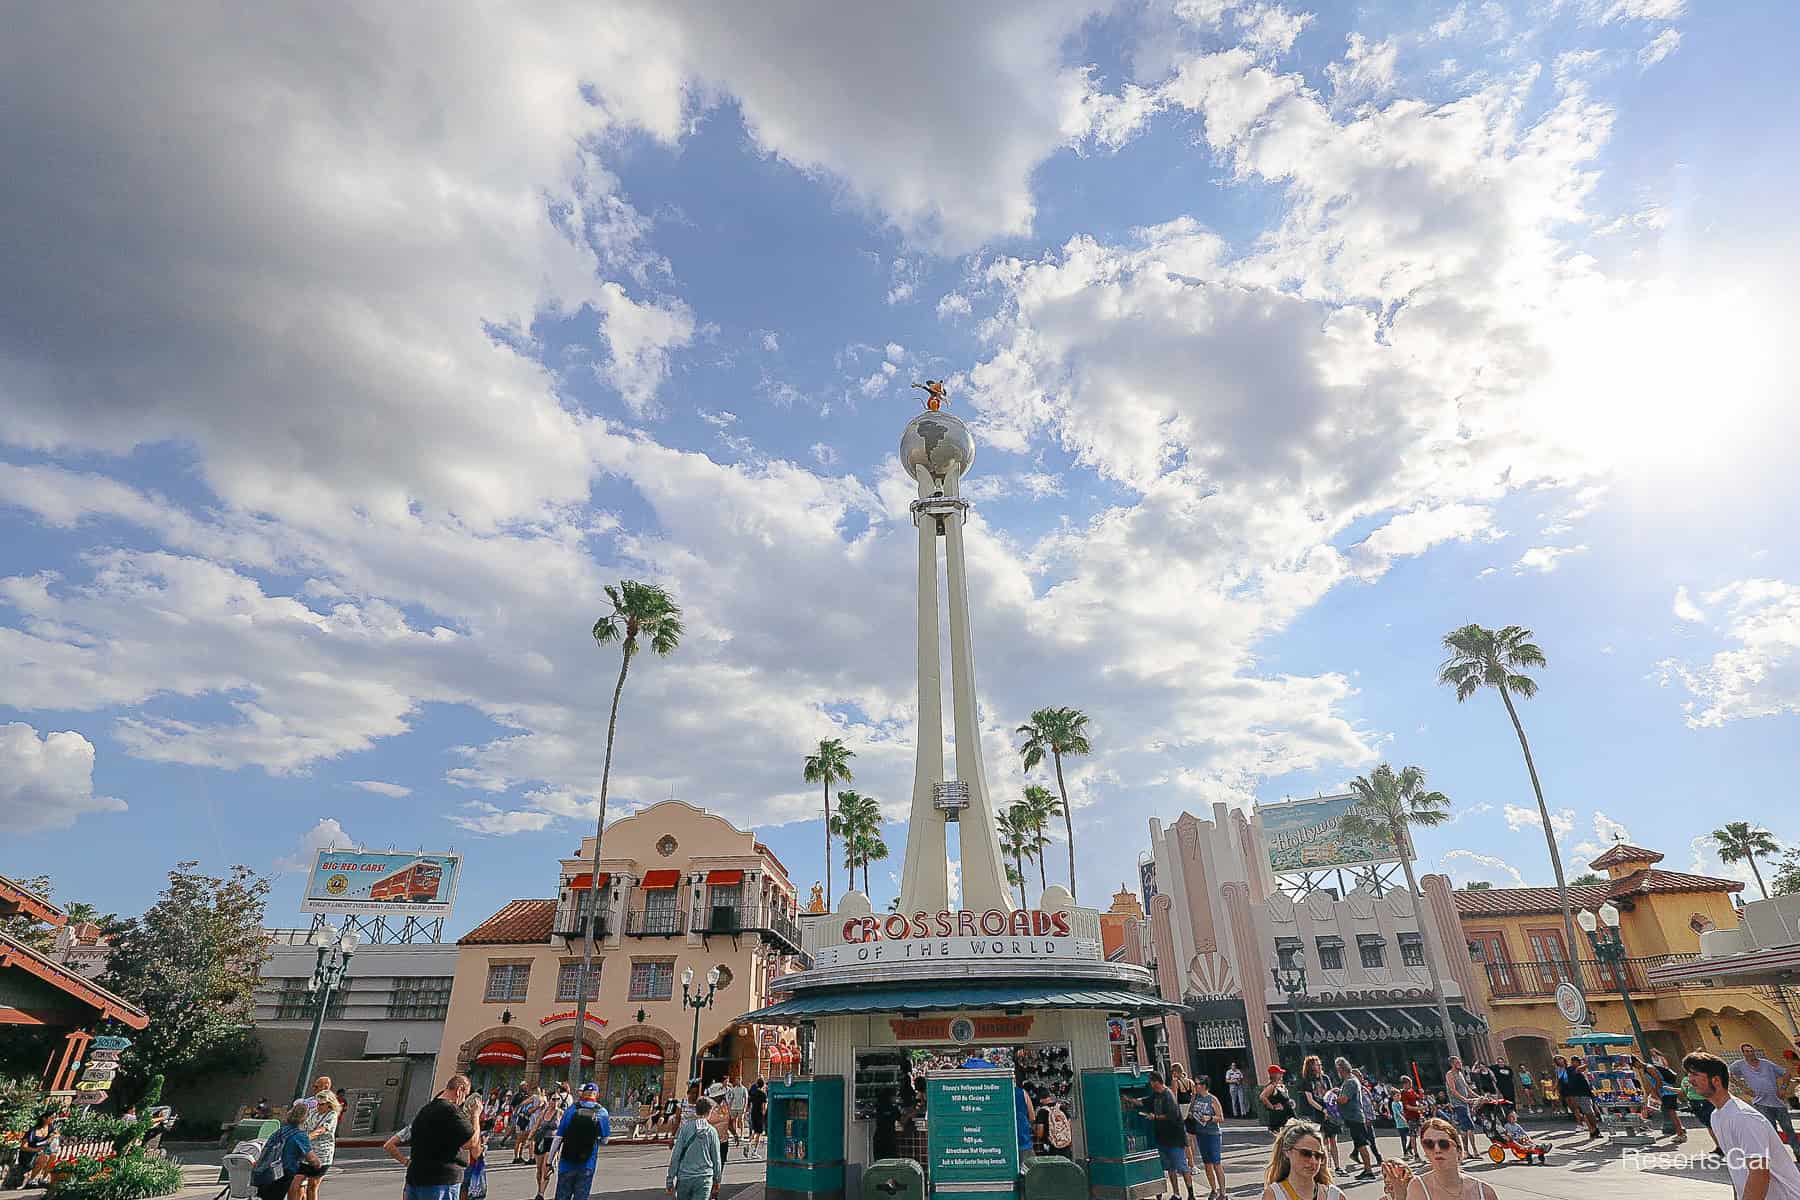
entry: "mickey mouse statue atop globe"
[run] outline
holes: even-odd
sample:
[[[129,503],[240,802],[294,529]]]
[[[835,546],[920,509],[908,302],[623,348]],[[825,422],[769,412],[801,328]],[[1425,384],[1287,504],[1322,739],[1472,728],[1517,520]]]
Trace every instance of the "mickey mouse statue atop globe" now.
[[[912,385],[928,392],[927,410],[915,416],[907,425],[900,439],[899,456],[903,469],[912,477],[920,466],[925,467],[933,479],[942,483],[954,466],[961,477],[972,469],[975,456],[975,442],[963,421],[940,408],[945,399],[942,380]]]

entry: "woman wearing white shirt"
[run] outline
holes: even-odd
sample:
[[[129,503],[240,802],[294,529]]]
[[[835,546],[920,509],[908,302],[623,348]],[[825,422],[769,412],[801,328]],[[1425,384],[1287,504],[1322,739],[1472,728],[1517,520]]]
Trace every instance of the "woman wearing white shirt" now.
[[[1266,1185],[1262,1193],[1262,1200],[1344,1200],[1344,1193],[1331,1182],[1332,1174],[1320,1128],[1311,1122],[1297,1119],[1287,1123],[1276,1138],[1266,1176]]]
[[[1390,1159],[1383,1164],[1384,1193],[1389,1200],[1498,1200],[1494,1189],[1487,1183],[1465,1176],[1462,1171],[1463,1160],[1460,1136],[1456,1126],[1440,1117],[1432,1117],[1422,1123],[1418,1136],[1418,1147],[1426,1163],[1425,1173],[1415,1177],[1406,1165]]]

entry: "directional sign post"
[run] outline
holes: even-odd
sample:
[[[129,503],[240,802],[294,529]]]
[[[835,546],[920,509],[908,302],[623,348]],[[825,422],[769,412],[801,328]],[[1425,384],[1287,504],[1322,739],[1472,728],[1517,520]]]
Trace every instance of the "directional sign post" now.
[[[112,1035],[102,1035],[94,1038],[91,1044],[92,1050],[103,1051],[121,1051],[131,1048],[132,1040],[124,1037]]]

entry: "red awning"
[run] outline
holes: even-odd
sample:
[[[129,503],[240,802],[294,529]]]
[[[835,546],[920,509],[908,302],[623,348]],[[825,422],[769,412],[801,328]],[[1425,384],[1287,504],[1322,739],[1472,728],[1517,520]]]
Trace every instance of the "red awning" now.
[[[648,871],[644,876],[642,886],[647,890],[657,890],[677,888],[681,880],[681,871],[677,869],[660,869]]]
[[[664,1055],[661,1049],[656,1043],[643,1040],[624,1042],[614,1050],[609,1060],[612,1065],[640,1064],[659,1065],[664,1062]]]
[[[515,1043],[507,1041],[491,1042],[476,1053],[471,1065],[480,1066],[521,1065],[525,1063],[526,1057],[523,1047]]]
[[[734,885],[743,883],[744,875],[743,870],[715,870],[708,873],[706,881],[708,885]]]
[[[567,1041],[553,1045],[540,1056],[540,1065],[565,1065],[569,1064],[572,1043]],[[581,1054],[582,1066],[591,1066],[595,1060],[595,1052],[593,1046],[583,1043]]]
[[[569,882],[568,887],[572,890],[588,890],[595,886],[594,877],[591,873],[582,873],[573,877]],[[604,888],[610,880],[610,873],[603,872],[598,875],[598,886]]]

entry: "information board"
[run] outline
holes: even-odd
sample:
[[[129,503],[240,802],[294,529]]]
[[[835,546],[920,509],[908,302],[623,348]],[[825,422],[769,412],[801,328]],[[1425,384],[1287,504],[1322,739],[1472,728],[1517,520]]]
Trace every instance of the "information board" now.
[[[1014,1078],[1012,1070],[976,1068],[927,1072],[926,1081],[929,1170],[933,1197],[984,1196],[1013,1192],[1019,1172],[1019,1151]]]

